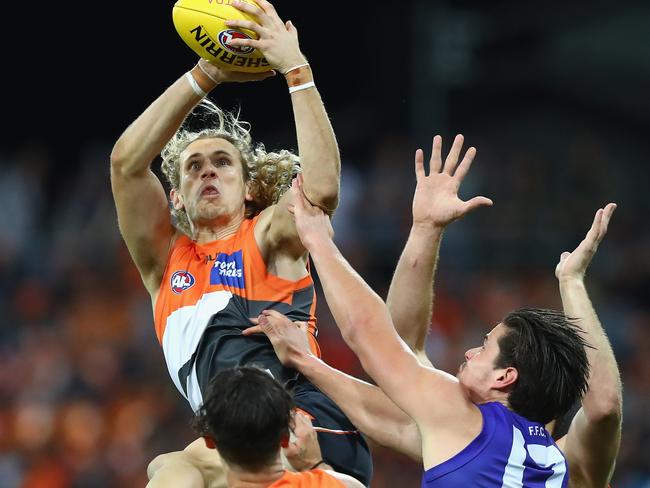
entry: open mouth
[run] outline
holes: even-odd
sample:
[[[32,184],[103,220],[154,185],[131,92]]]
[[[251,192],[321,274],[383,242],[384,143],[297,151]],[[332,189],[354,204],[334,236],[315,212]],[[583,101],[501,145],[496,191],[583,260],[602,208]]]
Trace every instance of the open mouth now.
[[[219,192],[214,185],[206,185],[201,191],[200,195],[203,196],[219,196]]]

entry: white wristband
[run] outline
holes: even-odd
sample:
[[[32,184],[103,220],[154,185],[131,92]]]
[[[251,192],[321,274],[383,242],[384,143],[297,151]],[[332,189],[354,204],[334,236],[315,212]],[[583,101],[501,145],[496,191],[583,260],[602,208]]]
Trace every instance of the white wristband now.
[[[302,67],[306,67],[310,66],[309,63],[302,63],[304,64],[297,65],[284,71],[283,74],[285,75],[294,70]]]
[[[202,98],[205,98],[207,95],[207,93],[203,91],[191,73],[188,71],[185,75],[190,85],[195,93]]]
[[[197,63],[198,68],[212,81],[217,85],[220,83],[212,76],[202,67],[200,63]]]
[[[313,87],[315,87],[315,83],[312,81],[305,83],[297,86],[289,87],[289,93],[291,94],[295,92]]]

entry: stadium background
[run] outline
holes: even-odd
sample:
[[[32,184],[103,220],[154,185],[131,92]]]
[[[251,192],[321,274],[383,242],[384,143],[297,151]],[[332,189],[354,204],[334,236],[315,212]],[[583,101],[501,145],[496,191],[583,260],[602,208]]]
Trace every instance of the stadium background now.
[[[553,271],[561,251],[573,249],[589,226],[595,209],[611,200],[620,204],[606,239],[589,271],[588,289],[613,345],[622,371],[625,391],[623,440],[613,487],[632,488],[650,487],[650,414],[650,315],[648,295],[650,256],[648,138],[650,99],[650,7],[644,2],[437,2],[416,0],[397,2],[278,2],[279,15],[295,22],[337,135],[343,159],[341,206],[334,220],[337,242],[357,270],[384,296],[408,229],[413,188],[412,157],[417,146],[429,151],[432,134],[442,133],[446,150],[457,131],[479,149],[475,165],[462,190],[464,195],[485,194],[496,202],[492,209],[482,209],[450,227],[445,236],[436,283],[435,313],[428,348],[435,365],[454,372],[465,350],[508,310],[525,305],[560,307]],[[188,427],[190,411],[171,384],[153,331],[149,300],[118,234],[109,183],[108,154],[119,133],[168,85],[196,61],[172,28],[170,2],[57,4],[51,3],[7,7],[2,35],[5,86],[0,166],[0,487],[140,487],[146,484],[145,466],[156,454],[181,448],[194,437]],[[253,136],[272,149],[296,147],[287,88],[280,77],[260,83],[219,87],[211,97],[226,108],[242,107],[242,117],[253,123]],[[374,487],[419,486],[420,469],[407,459],[376,446]],[[321,294],[318,313],[324,359],[343,370],[365,377],[335,328]]]

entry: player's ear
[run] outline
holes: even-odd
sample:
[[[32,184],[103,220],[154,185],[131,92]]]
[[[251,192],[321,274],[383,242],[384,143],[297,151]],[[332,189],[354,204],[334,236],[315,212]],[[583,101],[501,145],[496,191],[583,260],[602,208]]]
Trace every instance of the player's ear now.
[[[501,369],[495,381],[493,386],[497,389],[504,390],[514,385],[518,378],[518,372],[516,368],[511,366]]]
[[[172,205],[175,210],[181,210],[184,206],[182,197],[179,191],[175,189],[171,189],[170,192],[170,198]]]
[[[289,435],[283,435],[281,439],[280,444],[282,448],[288,448],[289,444]]]
[[[206,434],[203,438],[207,448],[212,449],[216,449],[216,445],[213,438],[207,435]]]
[[[253,202],[254,198],[251,192],[252,188],[252,183],[250,180],[245,183],[245,201]]]

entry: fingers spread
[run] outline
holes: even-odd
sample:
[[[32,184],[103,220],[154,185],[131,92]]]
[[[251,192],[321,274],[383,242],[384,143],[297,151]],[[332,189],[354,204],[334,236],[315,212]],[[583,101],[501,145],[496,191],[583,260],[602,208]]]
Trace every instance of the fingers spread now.
[[[468,172],[474,159],[476,155],[476,150],[474,147],[470,147],[465,154],[464,158],[459,165],[454,175],[458,180],[459,184],[460,184]]]
[[[432,147],[432,151],[430,161],[429,173],[439,173],[441,169],[442,163],[441,157],[442,143],[442,139],[440,135],[435,135],[433,139]]]
[[[452,175],[457,165],[460,154],[464,140],[463,134],[458,134],[455,138],[451,149],[445,161],[443,172],[449,175]]]
[[[480,207],[485,206],[492,206],[493,204],[492,200],[486,197],[482,196],[478,196],[471,199],[465,203],[464,213],[466,213]]]
[[[426,176],[424,166],[424,154],[422,149],[417,149],[415,155],[415,169],[416,179],[418,182],[421,178]]]

